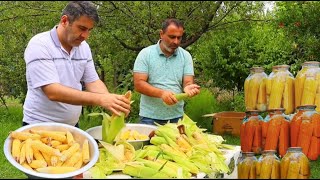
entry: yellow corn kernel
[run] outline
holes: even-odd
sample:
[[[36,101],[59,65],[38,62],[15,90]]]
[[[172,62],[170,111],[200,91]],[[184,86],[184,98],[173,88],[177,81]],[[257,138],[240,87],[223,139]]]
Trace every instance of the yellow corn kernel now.
[[[70,146],[67,144],[62,144],[55,147],[55,148],[59,150],[61,152],[68,149]]]
[[[30,138],[33,139],[40,139],[41,137],[41,136],[37,134],[33,134],[26,132],[19,132],[14,131],[10,132],[10,137],[18,139],[24,141]]]
[[[297,107],[301,105],[301,102],[303,90],[305,79],[306,78],[305,74],[307,70],[307,68],[302,68],[301,71],[298,72],[295,79],[295,107]]]
[[[179,148],[182,152],[186,152],[185,153],[190,151],[192,148],[192,147],[183,137],[179,136],[176,137],[176,142],[179,146]]]
[[[294,112],[294,82],[294,78],[289,76],[288,76],[286,80],[285,85],[283,96],[283,108],[285,108],[285,114],[290,114]]]
[[[46,144],[49,144],[51,142],[51,138],[49,137],[43,137],[39,140],[42,142]]]
[[[21,147],[19,161],[20,164],[23,164],[25,162],[26,158],[26,150],[25,152],[26,143],[23,143]]]
[[[57,140],[63,142],[65,142],[67,138],[65,134],[54,132],[56,131],[52,131],[38,130],[30,130],[31,133],[33,133],[41,135],[41,137],[50,137],[52,139]]]
[[[26,156],[26,161],[30,164],[33,160],[33,150],[31,146],[32,141],[33,140],[29,138],[29,139],[26,140],[26,144],[25,148],[26,154],[25,152]]]
[[[260,83],[260,79],[258,78],[252,78],[249,83],[249,99],[248,97],[249,103],[248,110],[255,110],[256,108],[258,96],[259,89]]]
[[[258,95],[257,105],[257,109],[261,111],[265,111],[266,109],[267,102],[266,87],[266,78],[263,78],[262,82],[260,83]]]
[[[62,154],[60,158],[60,160],[64,162],[65,161],[70,157],[77,151],[78,151],[80,147],[79,143],[74,143],[70,148],[62,152]]]
[[[13,158],[18,162],[19,162],[20,157],[21,141],[18,139],[13,139],[12,143],[12,147],[11,150]]]
[[[128,140],[130,136],[131,130],[130,129],[126,130],[126,131],[121,133],[120,138],[122,140]]]
[[[85,164],[89,162],[90,160],[89,144],[89,143],[87,139],[85,139],[82,146],[82,155],[83,163]]]
[[[315,100],[317,87],[317,83],[314,76],[307,76],[304,83],[303,93],[302,94],[301,105],[313,105],[315,104]]]
[[[73,167],[81,157],[83,155],[78,151],[76,152],[61,165],[64,167],[71,167],[71,166]]]
[[[270,96],[268,109],[279,108],[281,108],[281,102],[283,97],[284,87],[285,80],[284,77],[280,76],[274,76],[276,77],[272,78],[272,87]]]
[[[75,167],[77,169],[81,168],[83,164],[83,161],[77,161],[76,164],[75,163],[73,167]]]
[[[40,141],[33,141],[32,144],[32,148],[38,149],[40,151],[49,155],[52,155],[61,156],[61,154],[59,150],[51,147],[45,144]]]
[[[74,137],[73,136],[71,132],[69,131],[68,130],[66,134],[67,140],[67,144],[70,146],[74,145],[72,144],[75,143]]]
[[[33,168],[33,169],[47,167],[47,165],[46,161],[42,160],[33,160],[30,164],[29,162],[29,166]]]
[[[316,110],[318,112],[320,112],[320,93],[317,93],[316,96],[315,100]]]
[[[35,170],[41,173],[57,174],[61,174],[71,172],[76,170],[76,168],[74,167],[58,167],[48,166],[50,167],[38,168]]]

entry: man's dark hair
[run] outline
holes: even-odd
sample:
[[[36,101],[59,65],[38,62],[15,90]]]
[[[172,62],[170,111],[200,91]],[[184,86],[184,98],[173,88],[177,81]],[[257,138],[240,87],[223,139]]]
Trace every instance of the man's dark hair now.
[[[162,31],[163,31],[165,32],[170,24],[174,24],[175,26],[180,27],[184,29],[184,25],[180,20],[172,18],[169,18],[165,20],[164,21],[162,24]]]
[[[99,21],[99,15],[98,15],[96,6],[91,2],[89,1],[70,1],[63,10],[62,12],[62,16],[65,15],[67,15],[70,22],[71,24],[81,16],[86,16],[92,19],[97,24]]]

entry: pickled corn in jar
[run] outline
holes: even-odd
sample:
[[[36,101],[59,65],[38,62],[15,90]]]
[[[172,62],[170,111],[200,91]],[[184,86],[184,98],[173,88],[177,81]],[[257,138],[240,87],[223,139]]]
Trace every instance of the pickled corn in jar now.
[[[270,90],[270,93],[268,105],[268,109],[283,108],[285,109],[285,114],[292,114],[294,111],[295,106],[294,105],[294,77],[290,71],[289,73],[289,65],[278,65],[277,67],[277,71],[274,72],[273,76],[269,78],[270,83],[267,83]]]
[[[310,166],[309,161],[305,154],[301,152],[303,151],[301,147],[289,147],[287,152],[283,158],[281,159],[280,166],[280,173],[281,179],[309,179],[310,175]]]
[[[263,151],[261,156],[259,158],[256,167],[256,178],[259,179],[280,179],[280,160],[276,155],[276,151],[274,150],[267,150]]]
[[[245,100],[246,110],[256,110],[265,111],[267,107],[266,94],[266,81],[267,75],[264,71],[264,67],[252,67],[250,70],[250,74],[246,79],[244,84]]]
[[[243,120],[240,127],[240,140],[241,148],[242,152],[253,152],[257,154],[260,154],[262,149],[261,144],[261,122],[263,119],[259,114],[259,110],[249,110],[251,111],[246,111],[246,116]]]
[[[257,159],[255,156],[254,152],[241,152],[241,153],[237,161],[237,167],[238,179],[256,179],[256,167]]]
[[[272,71],[268,76],[266,80],[266,90],[267,104],[269,104],[271,89],[272,81],[271,81],[274,75],[278,70],[278,67],[280,66],[273,66],[272,69]]]
[[[317,111],[320,112],[320,70],[319,65],[320,63],[316,61],[307,61],[302,64],[302,68],[297,74],[295,80],[295,106],[296,108],[301,105],[317,105]]]
[[[276,150],[280,157],[284,156],[289,146],[290,139],[289,138],[289,127],[290,125],[284,114],[284,108],[279,108],[275,109],[270,109],[268,110],[269,116],[265,117],[270,119],[264,120],[267,122],[265,126],[262,126],[262,137],[266,136],[265,137],[265,141],[263,138],[262,141],[263,145],[262,143],[263,150]],[[265,135],[263,134],[266,133]]]

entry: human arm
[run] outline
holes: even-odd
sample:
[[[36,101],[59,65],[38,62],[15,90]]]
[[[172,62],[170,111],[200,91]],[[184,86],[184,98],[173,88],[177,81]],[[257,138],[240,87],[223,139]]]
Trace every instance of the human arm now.
[[[188,94],[189,97],[192,97],[200,93],[200,86],[196,84],[194,84],[194,76],[190,75],[185,75],[183,78],[183,88],[184,92]]]
[[[134,87],[136,91],[142,94],[152,97],[161,98],[166,104],[170,105],[174,104],[178,102],[176,98],[174,97],[174,93],[170,91],[169,91],[154,87],[147,82],[148,78],[148,75],[145,73],[137,73],[135,72],[133,76],[134,78]]]
[[[85,83],[85,85],[86,91],[90,92],[99,93],[109,93],[109,92],[105,84],[99,79],[93,82],[87,83]]]
[[[108,109],[112,112],[118,115],[120,115],[120,111],[126,113],[124,114],[128,115],[130,111],[130,101],[127,99],[122,95],[113,94],[109,93],[96,93],[84,91],[77,90],[66,86],[64,86],[58,83],[53,83],[46,85],[42,86],[42,90],[51,101],[55,101],[76,105],[95,105],[103,107],[103,108]]]

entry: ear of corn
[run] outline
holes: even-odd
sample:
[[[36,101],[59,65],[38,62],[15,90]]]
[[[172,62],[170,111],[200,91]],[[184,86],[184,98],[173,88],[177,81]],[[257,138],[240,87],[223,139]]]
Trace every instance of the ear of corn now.
[[[47,166],[47,165],[46,161],[42,160],[33,160],[30,164],[29,162],[29,166],[35,169],[38,168],[48,167]]]
[[[70,148],[62,152],[62,154],[60,158],[60,160],[64,162],[65,161],[69,158],[76,152],[80,149],[80,147],[79,143],[74,143]]]
[[[302,68],[297,74],[295,80],[295,107],[297,107],[301,105],[301,100],[303,92],[303,90],[305,79],[306,78],[305,75],[307,68]]]
[[[73,145],[74,142],[75,144],[75,141],[71,132],[69,131],[67,131],[66,135],[67,139],[67,143],[69,146]]]
[[[281,108],[281,103],[284,90],[285,78],[283,75],[282,76],[278,76],[273,78],[272,81],[272,87],[270,96],[268,109]]]
[[[20,152],[19,163],[22,164],[26,161],[26,153],[25,148],[26,150],[25,146],[26,148],[26,143],[22,144]]]
[[[72,167],[78,162],[76,161],[81,161],[80,159],[82,155],[79,151],[77,152],[76,152],[62,164],[63,167],[67,166]]]
[[[71,147],[67,144],[60,144],[62,145],[58,145],[54,147],[59,150],[61,152],[68,149],[69,148]]]
[[[55,149],[45,144],[40,141],[33,141],[31,145],[32,147],[33,148],[38,149],[40,151],[49,155],[52,155],[61,156],[61,154],[59,150],[57,149]]]
[[[285,108],[285,114],[290,114],[294,112],[294,107],[295,109],[294,102],[294,78],[288,76],[285,82],[284,88],[283,99],[283,108]]]
[[[316,93],[317,89],[317,83],[314,76],[307,76],[305,80],[303,90],[301,101],[301,105],[313,105],[315,102]]]
[[[26,140],[25,150],[26,154],[25,152],[26,156],[26,161],[30,164],[33,160],[33,150],[31,146],[32,142],[32,138],[31,140],[30,138]]]
[[[74,167],[56,167],[50,166],[48,167],[38,168],[35,170],[41,173],[57,174],[61,174],[71,172],[76,170],[76,168]]]
[[[246,79],[244,83],[244,90],[245,96],[244,94],[245,98],[245,106],[248,107],[249,105],[249,86],[250,78],[249,77],[247,78]]]
[[[22,132],[12,131],[11,133],[10,131],[10,135],[13,139],[14,138],[21,140],[24,140],[22,141],[29,139],[29,138],[32,139],[39,139],[42,137],[38,134],[33,134],[26,132]]]
[[[12,147],[11,150],[13,158],[18,162],[19,162],[20,157],[21,141],[18,139],[13,139],[12,143]]]
[[[57,140],[63,142],[65,142],[67,138],[66,135],[65,135],[61,133],[57,133],[54,131],[37,130],[32,130],[31,128],[30,132],[36,134],[38,134],[42,137],[50,137],[52,139]]]
[[[84,140],[82,147],[82,158],[84,164],[85,162],[85,164],[89,162],[90,158],[89,145],[87,138],[86,140]]]

